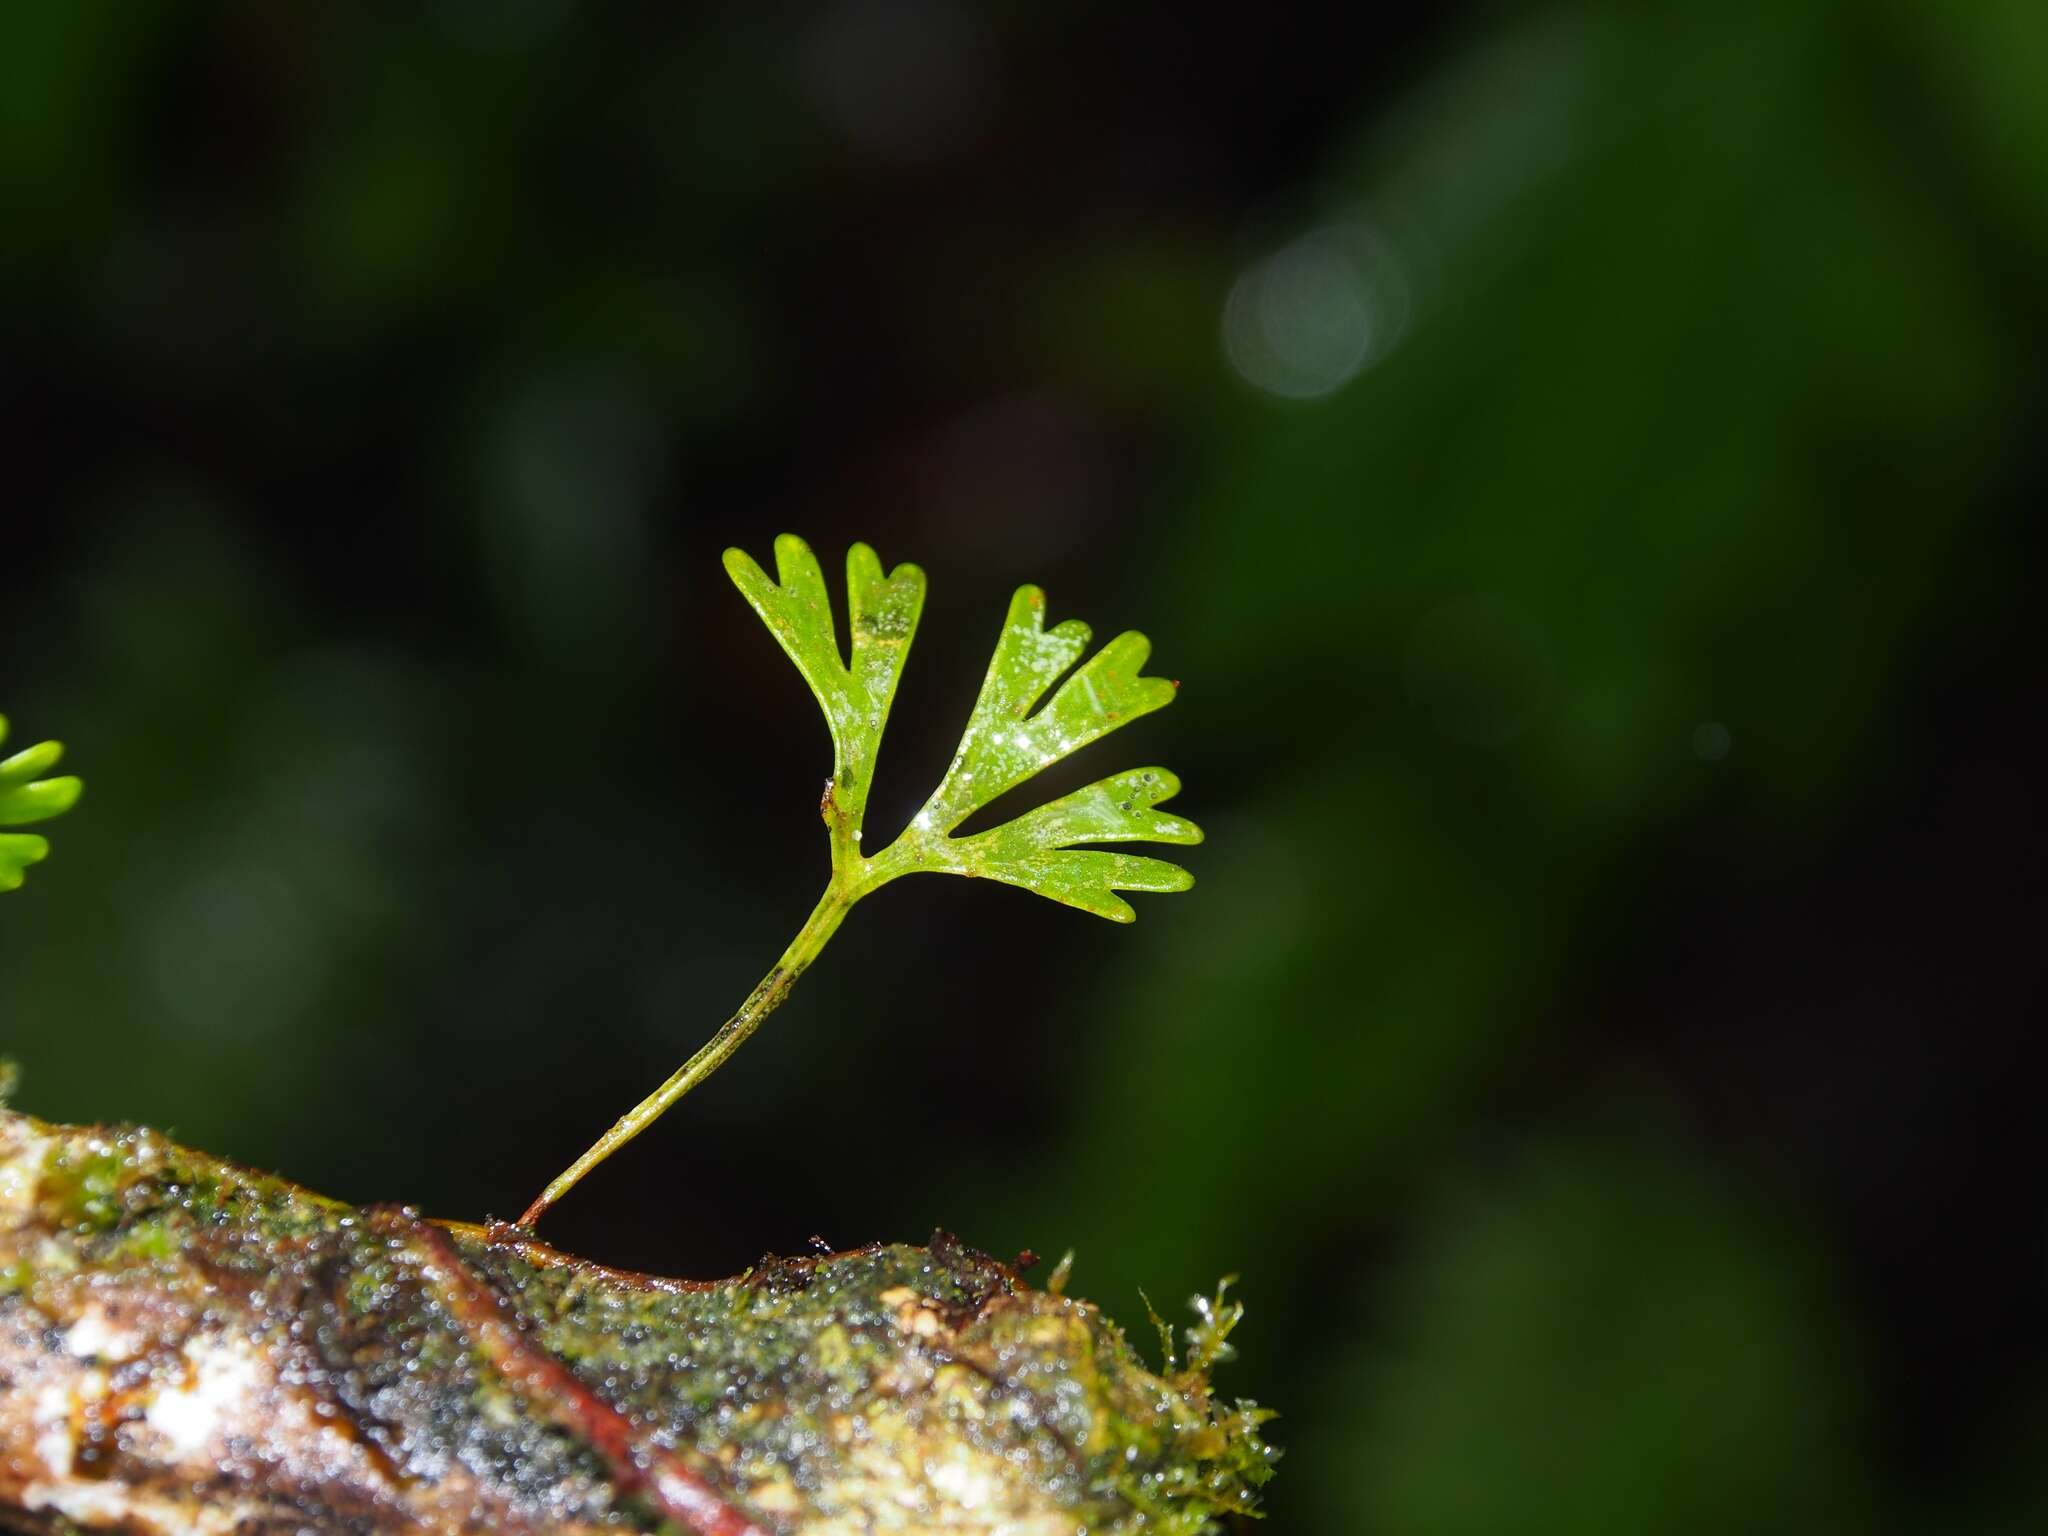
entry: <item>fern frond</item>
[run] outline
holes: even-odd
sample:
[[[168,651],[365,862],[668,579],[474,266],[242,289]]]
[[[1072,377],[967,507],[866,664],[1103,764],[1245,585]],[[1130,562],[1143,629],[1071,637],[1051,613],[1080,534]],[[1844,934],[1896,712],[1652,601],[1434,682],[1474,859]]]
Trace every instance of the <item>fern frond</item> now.
[[[0,828],[42,823],[69,810],[82,792],[82,781],[75,776],[41,777],[60,762],[64,749],[59,742],[45,741],[0,761]],[[48,857],[49,845],[44,837],[32,834],[0,833],[0,892],[17,889],[24,881],[26,868]],[[5,744],[9,728],[7,718],[0,715],[0,746]]]
[[[957,837],[957,829],[976,812],[1096,740],[1172,702],[1179,685],[1142,672],[1152,649],[1145,635],[1127,630],[1089,656],[1090,629],[1071,619],[1046,628],[1044,592],[1032,585],[1015,592],[967,727],[945,775],[907,828],[883,851],[867,856],[859,846],[882,740],[927,593],[923,571],[907,563],[888,573],[871,546],[856,543],[846,558],[850,647],[842,650],[822,567],[804,540],[786,533],[775,540],[775,579],[742,550],[726,550],[724,568],[807,683],[825,719],[835,760],[821,807],[833,855],[831,881],[803,928],[736,1014],[663,1085],[622,1118],[531,1204],[522,1220],[529,1227],[560,1197],[722,1065],[782,1000],[859,900],[893,879],[920,872],[986,877],[1121,923],[1136,916],[1119,892],[1182,892],[1194,883],[1188,870],[1159,858],[1096,844],[1198,844],[1203,836],[1195,824],[1157,809],[1181,787],[1172,772],[1156,767],[1126,769],[983,832]]]

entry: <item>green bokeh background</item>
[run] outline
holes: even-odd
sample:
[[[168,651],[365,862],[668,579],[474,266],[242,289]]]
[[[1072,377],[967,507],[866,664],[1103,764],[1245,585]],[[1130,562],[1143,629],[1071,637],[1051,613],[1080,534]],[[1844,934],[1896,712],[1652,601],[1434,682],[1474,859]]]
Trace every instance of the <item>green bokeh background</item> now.
[[[2048,249],[2048,12],[2033,4],[1452,5],[1304,12],[897,1],[682,12],[546,0],[300,8],[76,2],[16,14],[0,57],[0,317],[10,398],[0,581],[0,702],[26,740],[62,734],[91,789],[0,922],[0,1038],[40,1115],[144,1121],[346,1197],[508,1215],[744,997],[822,887],[824,737],[799,683],[718,571],[718,550],[798,529],[828,557],[858,536],[933,577],[870,820],[907,817],[945,765],[1012,585],[1042,582],[1058,616],[1150,632],[1181,701],[1072,763],[1068,784],[1144,760],[1182,774],[1200,884],[1121,930],[1010,891],[906,881],[859,911],[783,1013],[715,1081],[562,1207],[551,1236],[615,1262],[723,1274],[767,1251],[952,1230],[992,1251],[1078,1249],[1075,1287],[1129,1320],[1237,1270],[1252,1312],[1225,1384],[1282,1409],[1275,1531],[2039,1530],[2048,1518],[2048,1145],[2038,1094],[2038,566]]]

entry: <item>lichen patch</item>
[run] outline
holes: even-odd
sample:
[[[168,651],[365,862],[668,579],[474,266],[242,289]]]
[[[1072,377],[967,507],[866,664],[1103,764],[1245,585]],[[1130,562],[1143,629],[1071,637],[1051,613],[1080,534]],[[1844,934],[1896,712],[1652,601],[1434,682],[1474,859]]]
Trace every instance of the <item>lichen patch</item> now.
[[[141,1334],[116,1322],[102,1303],[91,1303],[64,1334],[64,1348],[70,1355],[82,1360],[117,1364],[134,1359],[144,1351],[146,1343]]]
[[[198,1459],[225,1440],[232,1428],[247,1428],[236,1421],[246,1415],[267,1383],[268,1372],[260,1357],[244,1341],[201,1337],[188,1341],[182,1353],[189,1368],[183,1384],[159,1389],[143,1414],[143,1422],[161,1439],[170,1455],[183,1462]]]

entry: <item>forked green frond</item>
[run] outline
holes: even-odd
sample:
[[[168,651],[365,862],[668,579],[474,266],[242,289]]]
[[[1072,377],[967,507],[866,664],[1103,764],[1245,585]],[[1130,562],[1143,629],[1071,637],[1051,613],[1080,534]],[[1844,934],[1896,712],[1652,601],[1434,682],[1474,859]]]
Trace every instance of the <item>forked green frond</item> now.
[[[40,777],[62,760],[62,744],[50,740],[28,748],[0,762],[0,827],[22,826],[45,821],[69,810],[81,794],[82,783],[76,776]],[[16,889],[23,883],[26,868],[46,858],[50,847],[43,837],[31,834],[0,833],[0,892]],[[0,715],[0,745],[4,745],[8,732],[8,720]]]
[[[887,877],[922,870],[994,878],[1116,921],[1133,921],[1135,913],[1116,891],[1168,892],[1189,889],[1193,877],[1174,863],[1135,854],[1075,849],[1077,844],[1145,842],[1194,845],[1203,837],[1195,824],[1155,810],[1179,789],[1178,780],[1164,768],[1135,769],[1104,779],[979,835],[956,839],[951,832],[976,811],[1102,736],[1173,701],[1177,684],[1142,674],[1151,643],[1135,630],[1119,634],[1065,679],[1041,709],[1038,703],[1087,652],[1091,630],[1076,619],[1045,629],[1045,595],[1038,587],[1025,585],[1014,596],[985,680],[948,773],[898,842],[875,860]]]
[[[1092,634],[1087,624],[1071,619],[1045,630],[1045,594],[1033,585],[1017,590],[965,733],[949,771],[915,821],[920,828],[945,833],[1003,793],[1112,730],[1173,701],[1175,684],[1140,674],[1150,652],[1150,641],[1135,631],[1120,634],[1070,677],[1043,709],[1032,712],[1047,690],[1085,654]]]
[[[904,564],[886,575],[877,553],[865,543],[855,543],[846,556],[852,661],[842,657],[829,595],[819,563],[803,539],[785,533],[775,541],[778,580],[774,581],[742,550],[730,549],[724,555],[725,569],[806,680],[825,717],[834,747],[833,794],[847,831],[857,830],[862,821],[883,732],[924,603],[925,575],[916,565]]]
[[[1174,700],[1177,684],[1143,674],[1151,644],[1138,632],[1121,633],[1086,660],[1091,631],[1076,619],[1045,627],[1045,595],[1033,585],[1017,590],[960,745],[943,780],[900,836],[884,851],[865,857],[859,846],[881,740],[922,610],[926,582],[919,567],[904,564],[887,574],[872,547],[855,543],[846,558],[851,651],[842,651],[822,569],[805,541],[788,533],[775,540],[776,580],[737,548],[724,554],[725,569],[805,679],[823,712],[834,747],[834,768],[821,808],[831,839],[832,875],[826,891],[797,936],[737,1013],[662,1086],[625,1116],[535,1200],[522,1219],[529,1226],[583,1177],[720,1066],[784,998],[858,900],[887,882],[918,871],[989,878],[1122,923],[1136,913],[1118,892],[1179,892],[1194,883],[1187,870],[1161,859],[1091,844],[1195,844],[1203,835],[1192,823],[1157,810],[1180,786],[1163,767],[1136,768],[1110,776],[981,833],[954,835],[967,818],[1070,754]]]
[[[1127,771],[1083,788],[1009,822],[972,837],[956,838],[919,829],[916,825],[878,861],[903,868],[993,878],[1118,922],[1134,921],[1136,913],[1116,892],[1177,892],[1190,888],[1194,879],[1186,869],[1161,859],[1130,853],[1075,848],[1075,844],[1145,842],[1194,845],[1203,839],[1195,824],[1154,809],[1179,790],[1178,779],[1163,767]]]
[[[1076,619],[1045,627],[1046,594],[1029,584],[1016,591],[964,735],[943,780],[896,843],[855,870],[858,895],[905,874],[922,871],[992,878],[1116,921],[1131,922],[1136,913],[1117,891],[1168,892],[1188,889],[1193,878],[1176,864],[1136,854],[1077,848],[1092,843],[1198,843],[1203,834],[1191,823],[1155,810],[1180,787],[1164,768],[1136,769],[1093,784],[989,831],[961,839],[951,833],[978,810],[1100,737],[1173,701],[1176,684],[1143,674],[1151,643],[1136,631],[1121,633],[1080,666],[1092,631]],[[855,543],[848,555],[848,605],[853,628],[852,665],[842,659],[830,598],[819,563],[804,540],[785,533],[775,542],[778,582],[740,549],[726,551],[725,568],[811,687],[835,744],[835,767],[825,812],[834,835],[835,866],[854,867],[879,745],[924,601],[924,574],[908,564],[886,577],[872,547]]]

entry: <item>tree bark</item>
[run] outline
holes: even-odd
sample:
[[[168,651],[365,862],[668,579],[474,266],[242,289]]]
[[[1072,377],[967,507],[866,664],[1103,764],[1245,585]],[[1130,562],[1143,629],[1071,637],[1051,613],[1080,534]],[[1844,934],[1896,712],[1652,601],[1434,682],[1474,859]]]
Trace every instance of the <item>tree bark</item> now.
[[[178,1146],[146,1130],[51,1126],[0,1108],[0,1529],[47,1536],[79,1530],[247,1536],[305,1532],[688,1533],[692,1536],[839,1536],[875,1532],[1050,1536],[1141,1530],[1189,1536],[1250,1507],[1271,1463],[1254,1407],[1214,1400],[1206,1373],[1221,1336],[1197,1344],[1191,1368],[1154,1375],[1101,1313],[937,1233],[930,1243],[768,1261],[726,1282],[685,1282],[628,1274],[571,1258],[517,1233],[427,1222],[402,1209],[358,1210]]]

